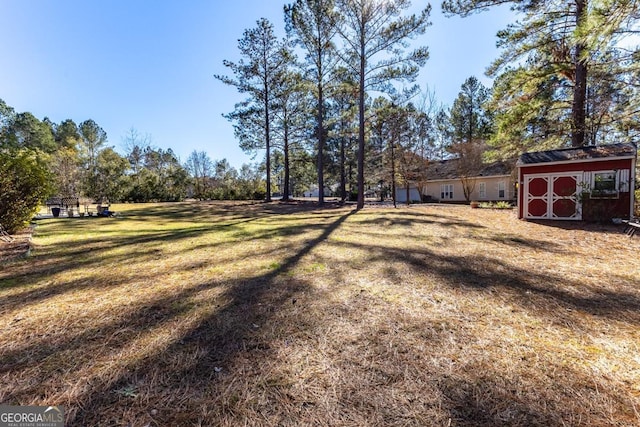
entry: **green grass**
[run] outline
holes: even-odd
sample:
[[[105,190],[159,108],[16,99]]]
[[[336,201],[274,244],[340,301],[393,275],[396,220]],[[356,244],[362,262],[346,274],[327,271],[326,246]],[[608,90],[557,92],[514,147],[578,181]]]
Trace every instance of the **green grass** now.
[[[530,223],[517,220],[513,211],[473,209],[466,206],[415,206],[401,209],[369,208],[359,212],[331,205],[321,209],[311,204],[213,203],[114,205],[118,218],[67,218],[39,220],[30,256],[0,264],[0,403],[16,405],[63,405],[70,425],[345,425],[490,425],[636,425],[640,423],[640,259],[640,239],[628,239],[616,226],[567,223]]]

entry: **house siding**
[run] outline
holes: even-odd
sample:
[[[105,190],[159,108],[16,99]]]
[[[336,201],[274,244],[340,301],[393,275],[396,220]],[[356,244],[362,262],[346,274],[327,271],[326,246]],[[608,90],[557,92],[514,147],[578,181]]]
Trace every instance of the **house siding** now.
[[[475,177],[475,186],[470,196],[470,200],[485,201],[501,201],[499,200],[511,201],[515,200],[515,189],[513,177],[506,175],[504,176],[493,176]],[[467,201],[464,195],[463,186],[460,178],[455,179],[437,180],[427,181],[426,185],[423,190],[423,194],[434,200],[446,203],[466,203]],[[441,200],[441,184],[453,184],[453,199]],[[486,186],[486,193],[485,197],[480,197],[480,182],[484,182]],[[503,198],[499,196],[499,182],[504,182],[505,193]]]
[[[396,190],[396,203],[406,203],[406,187],[397,187]],[[411,202],[420,202],[421,200],[420,193],[416,187],[411,186],[409,189],[409,196]]]

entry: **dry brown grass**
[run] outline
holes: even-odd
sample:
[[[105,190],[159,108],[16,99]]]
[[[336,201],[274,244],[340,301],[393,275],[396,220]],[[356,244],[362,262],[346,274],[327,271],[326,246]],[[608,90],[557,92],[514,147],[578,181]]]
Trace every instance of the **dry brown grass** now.
[[[186,203],[182,204],[118,206],[122,217],[44,220],[37,227],[31,256],[0,263],[0,403],[64,405],[68,425],[195,426],[281,425],[286,426],[496,426],[627,426],[640,425],[640,238],[627,238],[617,226],[521,222],[511,212],[474,209],[464,206],[419,206],[351,211],[349,207],[235,203]]]

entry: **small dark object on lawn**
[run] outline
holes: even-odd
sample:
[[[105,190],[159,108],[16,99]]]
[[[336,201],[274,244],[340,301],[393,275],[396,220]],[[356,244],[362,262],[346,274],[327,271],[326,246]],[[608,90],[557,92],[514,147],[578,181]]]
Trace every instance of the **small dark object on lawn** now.
[[[628,221],[624,220],[626,221],[622,221],[622,223],[626,224],[625,230],[624,233],[630,237],[634,236],[639,229],[640,231],[640,222],[636,222],[632,220]]]
[[[14,238],[9,234],[8,233],[0,223],[0,240],[9,243],[14,241]]]

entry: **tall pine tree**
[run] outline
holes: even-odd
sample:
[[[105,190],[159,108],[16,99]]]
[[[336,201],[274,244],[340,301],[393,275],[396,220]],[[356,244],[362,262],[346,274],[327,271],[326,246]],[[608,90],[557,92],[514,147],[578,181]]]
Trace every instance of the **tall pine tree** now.
[[[339,31],[346,47],[342,55],[344,62],[357,77],[359,90],[358,95],[358,170],[357,174],[358,188],[357,209],[364,208],[365,179],[364,175],[365,159],[365,98],[368,90],[387,91],[392,90],[391,81],[404,79],[411,82],[417,76],[419,69],[428,59],[428,48],[422,47],[405,54],[404,48],[408,47],[408,40],[423,33],[430,24],[428,20],[431,9],[429,4],[417,15],[402,16],[402,12],[411,6],[410,0],[337,0],[337,8],[341,19]]]
[[[325,108],[326,91],[333,71],[338,61],[335,48],[334,39],[337,29],[337,16],[334,0],[297,0],[296,2],[285,7],[285,17],[287,25],[287,30],[295,34],[297,44],[305,50],[305,60],[304,67],[306,79],[309,83],[316,100],[317,165],[318,185],[319,196],[318,200],[321,205],[324,201],[324,154],[326,141]]]
[[[464,16],[508,3],[521,19],[498,33],[498,46],[502,48],[502,54],[488,70],[488,74],[497,78],[494,94],[494,106],[497,112],[497,131],[495,141],[512,155],[533,148],[555,148],[568,145],[576,147],[600,140],[593,132],[604,132],[603,128],[597,124],[602,111],[588,107],[594,105],[592,96],[605,96],[604,86],[614,79],[619,84],[609,85],[609,100],[622,103],[622,98],[614,100],[624,89],[622,82],[629,81],[628,70],[622,65],[633,62],[630,57],[620,62],[614,69],[609,66],[611,58],[619,57],[617,34],[626,32],[632,18],[621,11],[637,8],[629,2],[589,0],[562,1],[558,0],[525,1],[519,0],[445,0],[442,5],[446,14]],[[619,114],[611,123],[624,119]],[[612,17],[607,23],[605,17]]]
[[[223,64],[232,71],[235,77],[216,75],[215,77],[225,83],[236,87],[239,92],[248,94],[249,98],[243,102],[237,104],[234,111],[224,116],[235,123],[234,128],[236,136],[240,141],[241,148],[246,151],[265,150],[266,176],[266,201],[271,201],[271,149],[273,110],[277,93],[274,89],[278,82],[282,77],[291,59],[291,53],[286,43],[278,40],[274,33],[273,25],[266,19],[262,18],[257,23],[256,27],[245,31],[238,45],[242,59],[236,63],[226,60]]]

